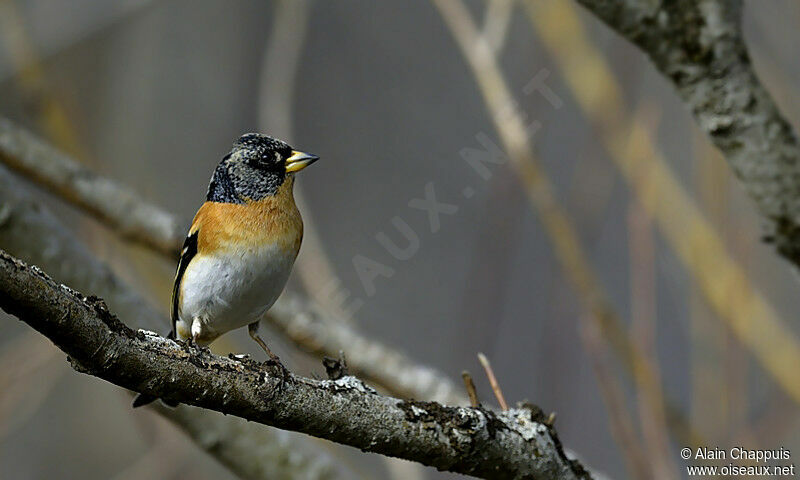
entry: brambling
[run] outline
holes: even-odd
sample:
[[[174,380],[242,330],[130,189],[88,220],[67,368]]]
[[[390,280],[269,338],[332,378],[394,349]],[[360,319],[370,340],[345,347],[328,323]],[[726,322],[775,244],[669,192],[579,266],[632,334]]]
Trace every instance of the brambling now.
[[[316,161],[318,156],[295,150],[283,141],[259,133],[249,133],[240,137],[215,169],[209,185],[206,200],[196,214],[182,249],[173,288],[171,314],[173,338],[192,342],[201,346],[209,344],[224,333],[247,325],[250,335],[279,366],[279,360],[257,333],[260,318],[275,302],[285,286],[300,248],[303,232],[303,223],[293,197],[294,174]],[[133,403],[137,406],[151,402],[153,397],[142,395]]]
[[[224,333],[247,325],[250,335],[273,360],[278,360],[257,333],[260,318],[275,302],[285,286],[300,248],[303,232],[303,222],[293,197],[294,174],[316,161],[318,156],[295,150],[283,141],[259,133],[249,133],[240,137],[215,169],[209,185],[206,201],[196,213],[183,247],[173,288],[171,317],[175,339],[192,341],[199,345],[207,345]]]

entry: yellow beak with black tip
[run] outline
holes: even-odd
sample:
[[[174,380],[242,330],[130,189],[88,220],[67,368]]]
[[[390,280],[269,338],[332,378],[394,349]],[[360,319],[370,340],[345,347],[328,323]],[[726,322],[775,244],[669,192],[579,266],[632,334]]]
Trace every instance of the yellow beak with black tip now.
[[[291,156],[286,159],[285,167],[286,173],[296,172],[301,170],[318,160],[319,156],[299,151],[293,150]]]

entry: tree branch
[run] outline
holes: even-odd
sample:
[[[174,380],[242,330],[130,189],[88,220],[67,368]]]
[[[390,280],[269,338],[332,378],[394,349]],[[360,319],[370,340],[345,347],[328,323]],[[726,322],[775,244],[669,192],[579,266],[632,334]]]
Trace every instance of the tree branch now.
[[[134,332],[115,317],[101,299],[83,295],[50,279],[41,270],[0,251],[0,308],[24,321],[51,340],[68,355],[75,369],[135,391],[244,418],[256,422],[305,433],[369,451],[412,460],[444,470],[491,478],[577,479],[591,477],[577,462],[567,459],[554,431],[541,422],[542,411],[533,407],[515,409],[499,414],[483,409],[443,406],[437,403],[406,401],[380,395],[352,376],[338,380],[318,381],[291,375],[284,379],[280,368],[233,356],[226,358],[185,346],[144,331]]]
[[[138,194],[110,179],[94,174],[31,133],[0,117],[0,160],[25,177],[49,189],[81,209],[92,213],[115,232],[130,240],[134,240],[170,258],[174,258],[183,239],[184,232],[163,226],[181,224],[174,215],[157,207],[143,202]],[[310,351],[336,357],[341,350],[346,350],[351,368],[396,395],[429,399],[456,404],[467,404],[467,400],[450,379],[437,370],[418,364],[403,354],[371,339],[364,338],[344,322],[329,320],[313,302],[285,291],[270,311],[269,321],[299,346]],[[118,226],[130,223],[136,225],[137,237],[125,234],[126,230],[119,230]],[[56,255],[52,268],[61,268],[60,262],[71,263],[70,255]],[[32,242],[45,242],[57,249],[63,248],[57,241],[48,241],[46,236],[32,238]],[[127,220],[128,211],[145,212],[135,215],[135,220]],[[31,250],[24,239],[19,246],[27,251]],[[92,292],[99,292],[94,287],[80,288]],[[148,328],[157,330],[163,328],[148,324]],[[51,272],[51,265],[43,265],[46,270]]]
[[[774,243],[778,253],[796,266],[800,266],[800,149],[796,134],[758,78],[751,63],[741,28],[742,0],[676,0],[668,2],[655,2],[644,0],[576,0],[582,5],[645,52],[664,76],[672,82],[682,100],[691,110],[697,122],[723,154],[766,220],[766,239]]]
[[[104,263],[100,261],[53,215],[43,206],[31,198],[5,168],[0,167],[0,246],[26,261],[40,265],[62,282],[68,283],[79,289],[102,295],[116,312],[148,329],[161,329],[166,323],[166,318],[150,307],[148,302],[116,276]],[[296,478],[318,479],[349,478],[351,473],[334,464],[329,456],[296,438],[291,441],[275,430],[209,411],[183,406],[176,409],[158,408],[158,412],[179,426],[197,443],[211,455],[241,477],[251,479]]]
[[[34,181],[45,186],[72,204],[88,212],[107,225],[124,238],[144,245],[168,256],[176,257],[181,245],[185,231],[175,217],[162,211],[157,207],[143,201],[141,196],[131,190],[97,175],[93,172],[23,129],[18,128],[7,119],[0,117],[0,160],[14,170],[22,172]]]

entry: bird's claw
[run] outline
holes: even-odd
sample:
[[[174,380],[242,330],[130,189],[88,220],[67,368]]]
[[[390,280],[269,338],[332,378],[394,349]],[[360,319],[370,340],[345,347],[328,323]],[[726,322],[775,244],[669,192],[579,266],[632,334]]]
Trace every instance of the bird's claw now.
[[[266,363],[273,366],[277,367],[280,371],[280,381],[278,386],[278,390],[282,391],[285,384],[288,383],[291,378],[291,373],[283,364],[280,360],[278,356],[270,352],[270,357]]]

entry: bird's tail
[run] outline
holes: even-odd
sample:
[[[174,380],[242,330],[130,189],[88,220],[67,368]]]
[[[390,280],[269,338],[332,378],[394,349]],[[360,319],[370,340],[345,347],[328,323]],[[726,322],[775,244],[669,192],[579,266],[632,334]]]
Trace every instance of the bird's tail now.
[[[134,399],[132,403],[132,408],[136,408],[147,405],[159,399],[158,397],[150,395],[144,394],[138,394]],[[174,402],[160,399],[164,404],[170,407],[174,408],[178,406],[180,402]]]
[[[147,405],[158,399],[157,397],[149,395],[143,394],[138,394],[134,399],[132,403],[132,408],[136,408]]]

